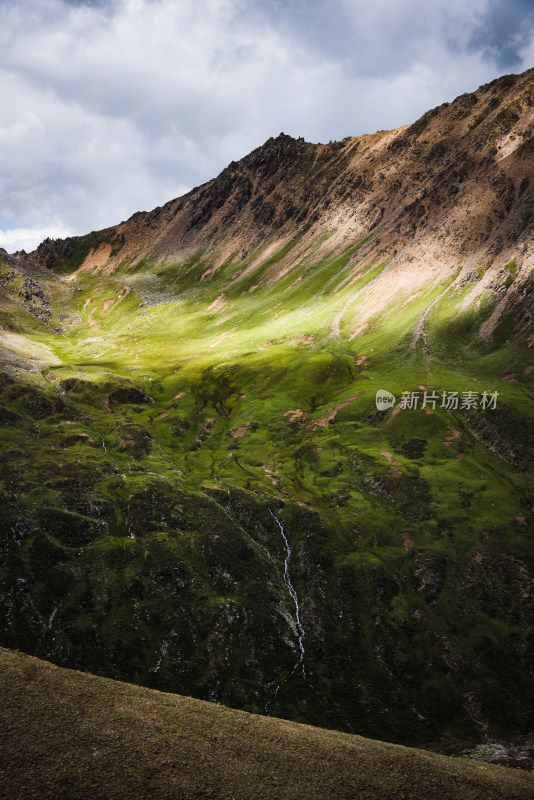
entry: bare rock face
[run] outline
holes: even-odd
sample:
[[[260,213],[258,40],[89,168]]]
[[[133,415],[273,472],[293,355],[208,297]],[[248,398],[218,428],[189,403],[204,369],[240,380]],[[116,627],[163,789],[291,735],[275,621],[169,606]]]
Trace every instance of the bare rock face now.
[[[0,295],[13,302],[45,324],[49,325],[52,316],[47,276],[43,275],[42,271],[32,258],[22,251],[11,255],[0,247]]]
[[[52,239],[48,237],[38,246],[35,252],[35,259],[40,265],[48,269],[52,269],[55,267],[58,255],[59,248]],[[68,244],[69,240],[67,239],[64,243],[63,252],[68,249]],[[65,253],[66,257],[69,256]]]
[[[23,287],[19,293],[19,297],[27,310],[43,322],[48,322],[51,317],[50,303],[43,288],[35,281],[30,278],[26,278]]]
[[[299,241],[277,266],[283,275],[319,237],[329,237],[328,246],[332,252],[366,240],[365,253],[370,259],[391,259],[388,275],[381,278],[380,295],[385,306],[391,299],[391,274],[395,274],[395,286],[414,290],[429,278],[444,280],[463,264],[469,275],[484,274],[468,300],[473,303],[481,293],[502,291],[499,271],[521,250],[521,270],[506,302],[528,306],[528,289],[523,285],[534,259],[532,246],[534,166],[534,69],[523,74],[506,76],[430,111],[413,124],[394,131],[383,131],[328,144],[311,144],[282,133],[237,162],[232,162],[219,176],[178,199],[146,213],[138,213],[116,227],[82,237],[43,242],[32,255],[39,264],[52,270],[111,273],[127,258],[134,265],[142,260],[183,262],[201,247],[215,271],[236,252],[245,258],[267,240],[280,247],[293,240]]]

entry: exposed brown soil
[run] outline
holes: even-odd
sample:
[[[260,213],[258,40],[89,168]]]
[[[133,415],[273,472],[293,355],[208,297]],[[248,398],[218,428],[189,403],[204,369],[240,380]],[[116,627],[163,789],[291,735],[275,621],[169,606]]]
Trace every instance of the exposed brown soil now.
[[[307,412],[305,412],[299,409],[294,410],[289,410],[283,414],[284,417],[289,417],[289,422],[304,422],[308,416]]]
[[[84,433],[79,433],[81,434],[78,434],[80,438],[82,438],[89,444],[95,444],[95,440],[88,434]]]
[[[222,301],[224,301],[225,294],[223,292],[220,296],[215,299],[208,308],[208,310],[216,310],[218,311],[225,307],[226,307],[227,303]]]
[[[232,438],[237,439],[242,437],[246,434],[250,427],[250,422],[245,425],[237,428],[230,431]]]
[[[400,466],[400,462],[394,460],[392,454],[386,451],[383,451],[379,454],[384,457],[385,457],[389,464],[393,466]]]
[[[453,442],[461,438],[461,432],[458,430],[450,426],[447,426],[450,432],[449,434],[445,436],[444,443],[446,446],[450,446]]]
[[[407,552],[411,551],[414,547],[414,541],[410,533],[406,532],[401,532],[401,535],[403,539],[403,543],[404,547]]]
[[[108,243],[103,242],[90,250],[83,263],[82,266],[83,271],[89,272],[102,267],[108,263],[112,253],[112,246]]]
[[[338,404],[331,409],[323,416],[318,420],[312,424],[312,428],[322,427],[326,427],[329,423],[332,420],[336,417],[338,412],[350,404],[355,400],[367,392],[360,392],[351,396]]]
[[[365,322],[356,329],[349,337],[349,341],[351,341],[357,336],[365,330],[369,325],[369,323]]]
[[[120,438],[118,442],[118,448],[121,450],[133,448],[137,445],[134,439],[130,438]]]
[[[268,475],[271,480],[271,483],[276,486],[281,480],[281,478],[275,475],[274,476],[273,470],[268,466],[263,464],[262,468],[264,472]]]

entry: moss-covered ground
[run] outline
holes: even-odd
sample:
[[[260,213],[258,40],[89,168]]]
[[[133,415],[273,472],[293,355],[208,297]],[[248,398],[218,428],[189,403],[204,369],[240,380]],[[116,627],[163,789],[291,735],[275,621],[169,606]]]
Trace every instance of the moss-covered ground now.
[[[0,498],[2,502],[0,550],[0,641],[59,664],[275,716],[404,743],[453,741],[463,745],[491,735],[512,738],[533,730],[534,658],[532,610],[534,379],[531,331],[504,317],[491,339],[480,339],[477,331],[494,306],[488,298],[477,310],[460,310],[466,288],[453,286],[433,306],[425,322],[425,344],[413,342],[417,320],[446,286],[426,286],[414,300],[399,295],[387,310],[363,320],[359,310],[368,285],[388,264],[358,263],[359,249],[317,258],[316,252],[281,277],[277,269],[285,251],[263,261],[258,253],[213,271],[203,251],[182,264],[125,264],[114,276],[84,275],[75,280],[42,278],[52,317],[42,322],[17,298],[19,276],[3,269]],[[424,393],[499,391],[496,409],[398,409],[402,391]],[[273,513],[282,521],[292,551],[288,569],[299,602],[305,655],[300,665],[295,605],[284,578],[285,545]],[[377,389],[387,389],[397,397],[394,409],[376,410]]]

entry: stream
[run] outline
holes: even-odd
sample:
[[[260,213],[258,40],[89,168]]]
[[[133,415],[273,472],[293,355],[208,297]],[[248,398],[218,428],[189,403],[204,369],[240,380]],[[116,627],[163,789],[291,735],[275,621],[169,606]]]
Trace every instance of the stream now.
[[[292,550],[283,525],[276,515],[268,508],[270,514],[277,524],[285,546],[286,553],[283,574],[279,569],[277,563],[268,549],[262,544],[258,543],[228,511],[227,509],[211,496],[203,492],[201,494],[215,504],[227,517],[231,522],[239,528],[256,549],[262,551],[272,563],[278,575],[285,585],[293,601],[295,609],[294,619],[298,637],[299,657],[292,670],[292,675],[301,665],[303,678],[306,678],[304,663],[305,650],[304,643],[305,632],[300,619],[300,606],[297,593],[291,581],[289,570],[289,566]],[[274,692],[264,708],[267,715],[269,707],[275,699],[281,686],[288,680],[287,676],[281,683],[277,685]]]
[[[281,522],[269,508],[269,512],[278,525],[286,547],[286,557],[284,563],[284,567],[283,580],[293,600],[295,607],[295,620],[298,633],[298,641],[300,653],[299,661],[295,665],[294,670],[301,664],[302,668],[303,677],[306,678],[303,661],[305,653],[304,642],[303,642],[305,633],[300,618],[300,608],[297,594],[292,584],[289,572],[289,562],[291,557],[292,551],[283,526]]]

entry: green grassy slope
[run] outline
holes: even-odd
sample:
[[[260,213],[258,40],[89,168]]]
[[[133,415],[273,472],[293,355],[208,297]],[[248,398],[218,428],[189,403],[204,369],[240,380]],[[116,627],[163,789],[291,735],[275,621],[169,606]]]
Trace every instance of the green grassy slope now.
[[[414,331],[423,311],[446,287],[425,286],[411,302],[401,295],[360,332],[359,296],[386,264],[358,263],[358,249],[329,256],[309,270],[305,257],[286,277],[259,285],[252,271],[245,284],[233,282],[232,262],[203,281],[202,253],[186,263],[119,272],[112,277],[83,275],[79,280],[43,283],[51,314],[49,325],[33,316],[17,298],[13,266],[4,268],[2,411],[0,490],[3,505],[0,572],[0,642],[65,665],[249,710],[407,743],[439,741],[474,742],[488,735],[512,738],[533,729],[532,543],[533,515],[532,443],[534,411],[531,330],[504,319],[492,339],[479,339],[477,330],[494,306],[461,311],[465,287],[454,287],[434,304],[425,322],[425,345],[414,343]],[[422,385],[439,391],[500,391],[497,410],[378,411],[374,400],[375,390],[420,391]],[[296,607],[283,577],[286,548],[273,514],[283,523],[292,551],[287,568],[299,600],[305,656],[300,664]],[[357,267],[359,284],[333,291]],[[276,263],[272,256],[255,267],[262,278]]]
[[[438,796],[448,800],[525,800],[534,797],[534,778],[526,773],[448,757],[285,721],[260,717],[184,697],[158,692],[60,668],[28,656],[0,648],[0,797],[6,800],[29,800],[35,798],[58,800],[140,798],[244,800],[261,797],[279,800],[349,799],[370,800],[433,800]]]

